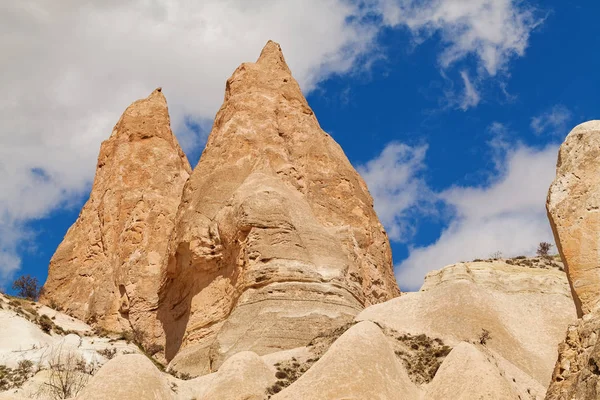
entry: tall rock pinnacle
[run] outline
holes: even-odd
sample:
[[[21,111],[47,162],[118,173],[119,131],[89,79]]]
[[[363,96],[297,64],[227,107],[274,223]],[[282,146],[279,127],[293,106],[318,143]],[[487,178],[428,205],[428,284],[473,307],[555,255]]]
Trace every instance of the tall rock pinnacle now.
[[[564,261],[579,316],[600,308],[600,154],[600,121],[590,121],[579,125],[570,132],[560,149],[557,167],[557,175],[549,190],[547,201],[547,210],[558,248]]]
[[[69,314],[107,329],[117,331],[135,328],[150,332],[162,328],[155,320],[154,311],[158,306],[158,291],[161,280],[161,268],[184,184],[191,172],[189,164],[170,128],[170,121],[166,101],[159,87],[147,98],[135,102],[128,107],[116,125],[109,139],[102,144],[91,194],[74,225],[70,228],[51,260],[48,279],[43,289],[42,302],[58,304]]]
[[[185,187],[166,258],[165,279],[161,288],[158,316],[164,327],[167,359],[173,359],[171,366],[179,371],[200,374],[216,369],[229,356],[241,350],[250,350],[262,354],[305,345],[321,331],[346,323],[367,305],[386,301],[400,294],[394,276],[388,238],[373,209],[373,201],[363,180],[353,168],[340,147],[320,126],[288,67],[278,44],[269,41],[256,63],[242,63],[227,82],[225,100],[217,115],[204,152]]]

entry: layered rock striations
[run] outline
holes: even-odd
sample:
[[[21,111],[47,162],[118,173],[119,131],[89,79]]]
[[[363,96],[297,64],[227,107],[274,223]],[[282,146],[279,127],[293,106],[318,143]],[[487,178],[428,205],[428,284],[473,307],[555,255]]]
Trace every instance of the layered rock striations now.
[[[557,175],[549,191],[547,202],[547,209],[558,248],[564,261],[580,319],[578,323],[569,327],[566,338],[559,348],[559,353],[547,398],[553,400],[573,400],[596,399],[600,397],[600,189],[600,121],[589,121],[574,128],[569,134],[560,149],[557,165]]]
[[[166,334],[166,357],[171,360],[179,350],[171,365],[176,369],[199,375],[215,369],[229,356],[244,349],[262,354],[305,345],[320,331],[348,322],[366,306],[388,300],[400,294],[394,277],[388,238],[373,209],[373,201],[364,182],[352,166],[337,143],[322,129],[288,68],[278,44],[269,41],[256,63],[243,63],[227,82],[224,103],[216,116],[213,128],[199,163],[186,185],[169,246],[165,281],[160,293],[161,305],[159,316]]]
[[[75,223],[69,230],[50,262],[48,279],[44,286],[41,302],[58,305],[71,315],[103,328],[116,331],[136,329],[160,337],[162,327],[156,320],[161,271],[175,217],[180,202],[183,187],[191,171],[189,164],[171,130],[167,104],[160,88],[145,99],[139,100],[128,107],[116,125],[109,139],[102,144],[90,197]]]

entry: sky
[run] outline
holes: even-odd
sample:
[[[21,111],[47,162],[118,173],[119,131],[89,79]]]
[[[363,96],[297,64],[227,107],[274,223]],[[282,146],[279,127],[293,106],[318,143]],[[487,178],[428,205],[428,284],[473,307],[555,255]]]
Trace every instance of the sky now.
[[[396,276],[402,291],[418,290],[426,273],[453,263],[488,257],[500,251],[503,256],[533,255],[540,241],[554,242],[545,211],[545,196],[555,173],[558,147],[573,126],[599,117],[597,97],[600,87],[600,30],[597,23],[600,3],[590,0],[424,0],[179,0],[99,0],[48,2],[42,0],[0,1],[0,84],[4,94],[0,99],[0,288],[9,289],[13,278],[28,273],[45,282],[49,260],[89,195],[99,148],[126,107],[161,85],[169,103],[173,129],[193,166],[202,152],[215,114],[223,100],[225,81],[241,62],[254,61],[269,38],[280,43],[290,67],[324,130],[331,134],[366,181],[373,196],[377,212],[390,237]]]

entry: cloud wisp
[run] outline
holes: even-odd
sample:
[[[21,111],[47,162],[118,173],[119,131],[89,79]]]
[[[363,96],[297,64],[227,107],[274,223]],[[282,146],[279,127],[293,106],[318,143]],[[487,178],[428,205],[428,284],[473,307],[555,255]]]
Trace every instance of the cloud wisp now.
[[[375,207],[384,225],[390,232],[390,239],[399,242],[410,241],[400,236],[414,228],[414,212],[422,218],[432,214],[431,209],[422,214],[417,204],[423,199],[427,199],[426,203],[432,206],[437,204],[452,211],[448,224],[435,242],[426,246],[409,248],[409,256],[395,267],[399,285],[404,290],[418,290],[426,273],[456,262],[488,257],[499,250],[504,256],[533,255],[540,241],[554,242],[544,206],[546,194],[554,175],[558,145],[550,145],[540,150],[519,144],[503,148],[495,170],[486,184],[479,186],[454,186],[438,193],[434,192],[419,175],[425,168],[425,147],[409,148],[411,153],[419,155],[416,163],[410,158],[405,158],[404,162],[388,163],[381,160],[391,160],[389,146],[374,160],[367,164],[370,168],[360,170],[375,196]],[[397,206],[394,202],[397,198],[401,199]],[[394,143],[392,149],[402,145]]]
[[[375,0],[378,10],[382,11],[382,18],[387,25],[395,27],[400,26],[408,28],[413,36],[415,43],[419,44],[437,34],[441,37],[443,48],[438,57],[440,68],[445,70],[472,56],[476,61],[475,75],[478,80],[493,78],[500,74],[507,75],[511,59],[524,56],[532,32],[543,20],[534,8],[519,0]],[[464,110],[477,106],[480,100],[480,95],[473,84],[468,72],[462,69],[460,75],[464,88],[463,94],[455,94],[449,98],[450,104]]]
[[[414,233],[414,225],[411,221],[411,216],[417,212],[421,214],[433,212],[434,208],[431,200],[434,196],[429,193],[426,183],[420,176],[425,167],[424,160],[427,149],[426,145],[412,147],[401,143],[393,142],[388,144],[378,157],[363,165],[357,167],[358,171],[365,180],[374,199],[374,203],[379,217],[386,228],[389,236],[392,240],[404,242],[409,241]]]
[[[566,137],[568,132],[566,131],[568,123],[571,121],[572,115],[571,111],[566,107],[562,105],[555,105],[550,109],[531,119],[530,127],[536,135],[547,134],[553,136],[559,136]]]

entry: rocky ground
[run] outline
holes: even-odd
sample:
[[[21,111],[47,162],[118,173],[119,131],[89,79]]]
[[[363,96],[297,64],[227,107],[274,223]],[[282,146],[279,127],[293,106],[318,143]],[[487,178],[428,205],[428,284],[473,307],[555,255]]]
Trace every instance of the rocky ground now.
[[[560,263],[552,258],[518,258],[501,260],[480,260],[452,265],[429,274],[421,290],[367,308],[347,325],[320,333],[306,346],[260,356],[250,351],[242,351],[227,359],[216,372],[195,378],[166,369],[129,335],[115,334],[101,330],[94,331],[85,323],[37,303],[1,295],[0,304],[0,399],[48,399],[63,398],[96,399],[114,398],[125,399],[337,399],[341,397],[380,399],[543,399],[553,370],[558,346],[569,324],[575,322],[576,315],[567,280]],[[65,380],[73,381],[71,397],[59,393]]]

